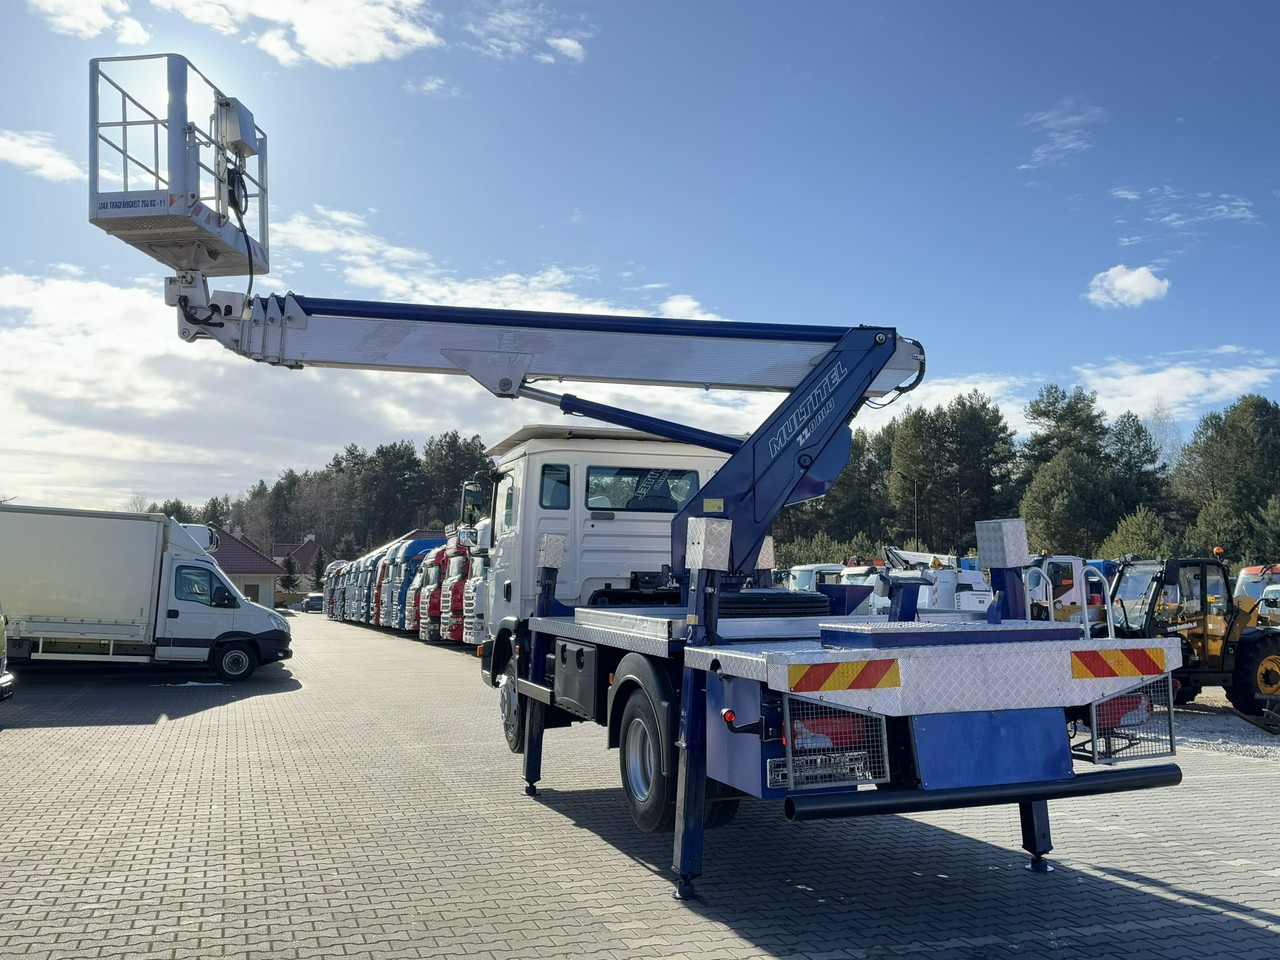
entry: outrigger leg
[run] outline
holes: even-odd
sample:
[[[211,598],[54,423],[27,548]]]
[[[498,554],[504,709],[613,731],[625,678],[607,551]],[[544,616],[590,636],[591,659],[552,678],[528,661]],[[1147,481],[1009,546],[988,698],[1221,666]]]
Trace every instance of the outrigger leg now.
[[[686,900],[695,898],[694,880],[701,874],[704,837],[706,771],[706,693],[704,673],[684,667],[681,701],[681,735],[677,745],[680,749],[677,787],[676,832],[673,867],[679,878],[672,894],[673,899]]]
[[[1037,872],[1049,872],[1054,869],[1044,857],[1054,848],[1051,841],[1049,816],[1046,800],[1020,801],[1019,807],[1022,835],[1022,848],[1032,855],[1032,861],[1027,865],[1027,869]]]

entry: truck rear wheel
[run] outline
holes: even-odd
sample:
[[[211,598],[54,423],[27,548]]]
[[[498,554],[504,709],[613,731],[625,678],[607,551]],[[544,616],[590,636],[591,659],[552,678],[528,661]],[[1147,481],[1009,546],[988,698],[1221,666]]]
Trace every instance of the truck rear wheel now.
[[[218,647],[214,652],[212,665],[219,678],[225,681],[238,681],[247,679],[254,671],[257,665],[257,657],[252,647],[247,642],[237,641]]]
[[[673,830],[675,821],[675,780],[663,775],[661,767],[661,737],[656,715],[648,697],[643,690],[637,689],[632,692],[625,705],[620,725],[619,757],[622,786],[631,817],[641,831],[650,833]]]
[[[708,777],[706,781],[706,801],[704,817],[704,829],[711,830],[726,826],[734,820],[739,810],[740,798],[732,789]]]
[[[504,737],[511,752],[522,753],[524,748],[524,735],[527,700],[519,695],[517,687],[517,658],[513,653],[508,659],[499,678],[498,686],[499,702]]]
[[[1261,715],[1268,698],[1280,697],[1280,638],[1273,635],[1258,639],[1245,650],[1241,651],[1231,686],[1227,692],[1230,702],[1239,712],[1255,716]]]

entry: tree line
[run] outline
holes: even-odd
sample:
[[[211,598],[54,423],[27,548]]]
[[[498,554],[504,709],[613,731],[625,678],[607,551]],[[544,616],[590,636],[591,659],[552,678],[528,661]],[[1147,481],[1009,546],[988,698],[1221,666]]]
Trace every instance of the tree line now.
[[[1187,443],[1179,442],[1170,415],[1159,407],[1146,419],[1126,410],[1108,425],[1093,392],[1046,384],[1025,409],[1029,434],[1019,443],[1000,410],[977,389],[932,409],[912,408],[877,431],[855,430],[849,464],[826,498],[786,508],[773,526],[781,564],[841,560],[853,555],[878,556],[884,544],[965,556],[976,548],[974,522],[983,519],[1024,517],[1032,550],[1088,557],[1207,555],[1220,546],[1234,565],[1280,560],[1280,405],[1259,395],[1245,395],[1225,410],[1204,415]]]
[[[462,483],[490,470],[493,462],[484,454],[485,445],[478,434],[465,438],[456,429],[425,440],[420,451],[410,439],[378,446],[371,453],[353,442],[335,454],[324,468],[299,472],[289,467],[270,486],[262,479],[239,497],[211,496],[201,507],[175,499],[141,505],[145,498],[136,494],[130,509],[161,512],[182,522],[204,523],[242,532],[255,544],[266,551],[276,542],[300,542],[313,533],[329,559],[351,559],[414,529],[442,529],[446,523],[456,522]]]
[[[855,429],[848,465],[825,498],[785,508],[773,525],[778,560],[784,565],[880,555],[883,545],[963,555],[975,549],[975,520],[1024,517],[1033,550],[1089,557],[1204,555],[1221,546],[1234,564],[1280,560],[1280,404],[1258,395],[1245,395],[1223,411],[1203,415],[1189,441],[1181,443],[1168,413],[1158,408],[1145,419],[1127,410],[1108,424],[1093,392],[1047,384],[1025,408],[1029,434],[1020,441],[992,400],[976,389],[935,408],[911,408],[878,430]],[[285,470],[271,486],[261,480],[239,497],[213,496],[201,508],[175,500],[131,507],[161,511],[184,522],[204,522],[242,531],[261,547],[314,534],[331,558],[351,558],[415,528],[437,528],[456,520],[461,483],[492,468],[479,434],[465,438],[456,429],[425,440],[420,451],[409,439],[379,446],[371,452],[351,443],[319,470]]]

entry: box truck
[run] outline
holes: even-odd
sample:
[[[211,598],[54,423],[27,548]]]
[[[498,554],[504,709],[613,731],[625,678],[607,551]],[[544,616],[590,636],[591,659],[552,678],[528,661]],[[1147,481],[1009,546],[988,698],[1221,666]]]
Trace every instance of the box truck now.
[[[290,658],[290,625],[276,613],[244,598],[188,529],[164,515],[7,505],[0,505],[0,608],[7,620],[8,656],[13,660],[58,660],[108,663],[206,663],[224,680],[246,680],[258,665]]]

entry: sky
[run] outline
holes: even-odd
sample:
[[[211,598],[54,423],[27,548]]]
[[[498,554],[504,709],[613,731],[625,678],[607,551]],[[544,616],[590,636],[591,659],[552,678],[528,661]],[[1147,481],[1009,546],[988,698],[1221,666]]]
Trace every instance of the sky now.
[[[0,59],[0,196],[0,497],[27,504],[120,509],[132,499],[203,501],[326,463],[349,442],[366,447],[455,430],[495,443],[523,423],[562,422],[554,407],[495,398],[465,377],[270,367],[234,356],[210,342],[182,343],[163,294],[168,268],[89,223],[89,60],[175,52],[251,111],[269,139],[270,274],[254,278],[254,293],[775,323],[892,326],[926,347],[927,379],[899,404],[859,415],[854,424],[874,429],[912,404],[932,407],[977,388],[1025,435],[1025,407],[1046,382],[1093,391],[1109,419],[1130,410],[1188,439],[1201,416],[1251,392],[1280,398],[1280,348],[1274,338],[1280,139],[1273,98],[1280,85],[1280,7],[1271,2],[843,2],[515,0],[12,0],[0,5],[0,29],[16,55]],[[571,391],[724,433],[750,432],[779,398],[595,386]],[[244,292],[247,277],[211,280],[213,288]]]

